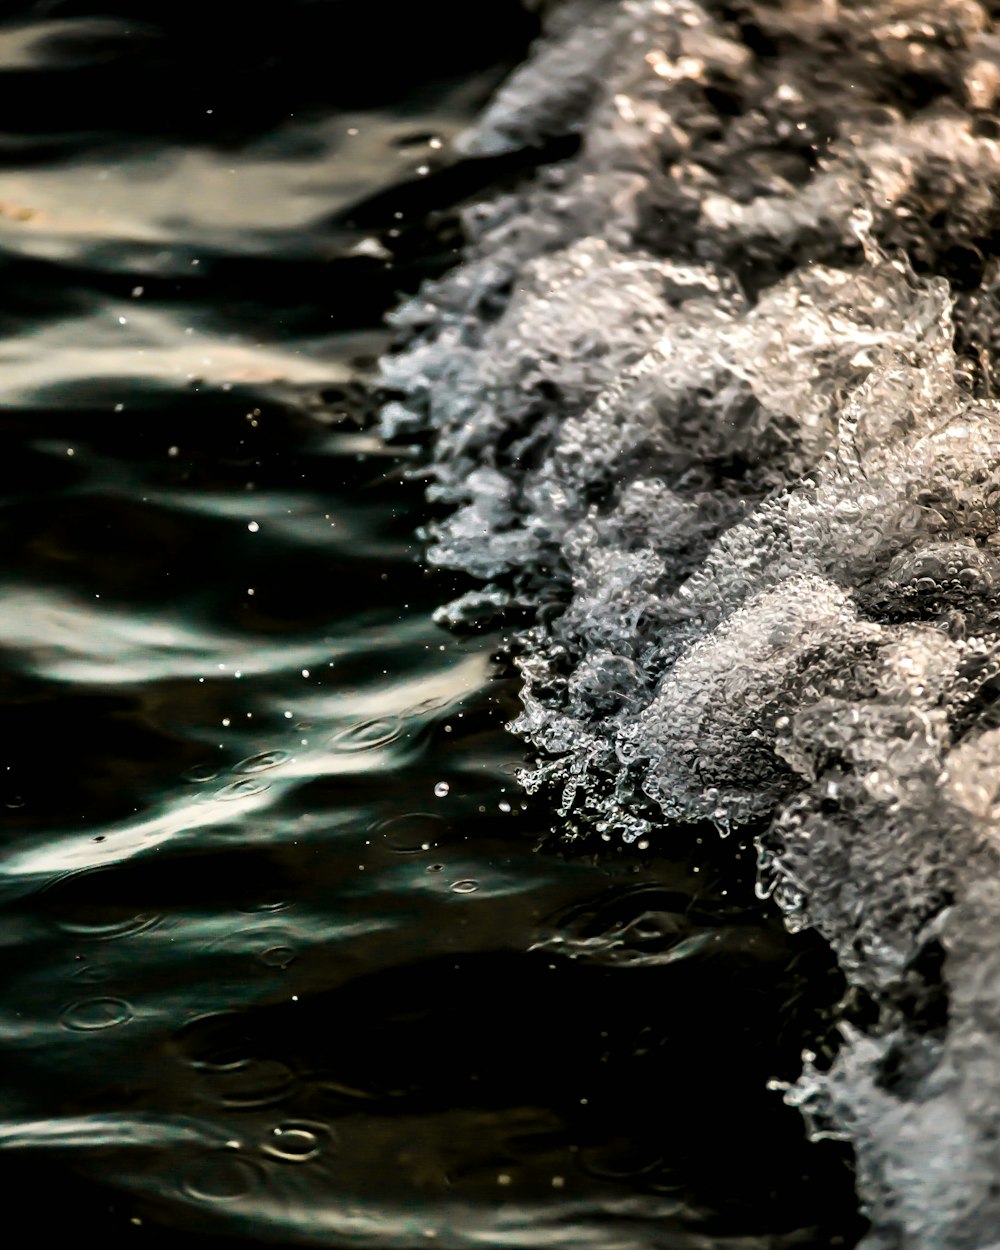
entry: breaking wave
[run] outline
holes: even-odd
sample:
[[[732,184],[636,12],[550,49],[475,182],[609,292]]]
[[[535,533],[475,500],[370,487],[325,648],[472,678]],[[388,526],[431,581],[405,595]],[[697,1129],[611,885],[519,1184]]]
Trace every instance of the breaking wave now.
[[[814,926],[833,947],[851,988],[833,1065],[805,1057],[801,1078],[784,1092],[817,1131],[846,1136],[856,1151],[859,1197],[874,1226],[864,1245],[881,1250],[985,1250],[1000,1243],[1000,405],[992,399],[1000,345],[1000,147],[1000,41],[991,7],[972,0],[745,0],[700,6],[688,0],[569,0],[548,8],[546,36],[461,142],[465,156],[486,158],[575,136],[574,152],[465,212],[465,260],[395,314],[405,347],[384,361],[385,431],[398,438],[431,431],[430,496],[447,514],[429,529],[431,560],[472,573],[482,586],[442,611],[456,625],[517,608],[532,613],[518,647],[524,708],[514,727],[539,751],[527,787],[558,787],[566,838],[656,843],[684,823],[757,837],[760,891],[773,892],[791,927]]]

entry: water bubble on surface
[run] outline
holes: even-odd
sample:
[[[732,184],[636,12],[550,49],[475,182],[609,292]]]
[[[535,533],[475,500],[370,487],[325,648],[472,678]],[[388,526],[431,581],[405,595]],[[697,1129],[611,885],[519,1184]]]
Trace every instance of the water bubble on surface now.
[[[447,836],[448,824],[434,813],[414,812],[390,818],[375,825],[371,831],[389,849],[403,853],[417,853],[437,845]]]
[[[329,1144],[330,1132],[328,1126],[319,1122],[300,1120],[291,1120],[283,1122],[272,1129],[268,1137],[261,1145],[261,1150],[270,1157],[289,1163],[303,1163],[312,1160]]]
[[[89,984],[100,984],[108,980],[110,975],[107,969],[99,965],[90,963],[82,963],[73,969],[72,976],[74,980]]]
[[[395,718],[381,718],[360,723],[342,730],[331,739],[331,746],[340,751],[357,751],[372,750],[386,745],[400,736],[403,726],[403,722]]]
[[[193,766],[186,771],[184,775],[185,780],[193,784],[203,784],[217,780],[220,774],[218,768],[211,764],[206,763]]]
[[[67,909],[58,919],[59,928],[82,939],[99,940],[108,940],[136,935],[154,928],[163,922],[163,914],[141,912],[118,918],[101,914],[96,908],[89,916],[83,905],[78,909]]]
[[[216,791],[214,798],[223,801],[232,801],[250,798],[265,793],[270,787],[270,783],[261,779],[246,777],[239,780],[229,783]]]
[[[60,1020],[65,1029],[76,1032],[95,1032],[119,1026],[127,1023],[133,1019],[134,1012],[130,1004],[123,999],[112,997],[99,997],[70,1003],[61,1013]]]
[[[461,879],[452,883],[450,887],[451,891],[458,894],[470,894],[479,890],[479,884],[476,880],[470,879]]]
[[[263,912],[268,913],[284,910],[291,906],[291,901],[276,892],[269,892],[263,894],[259,897],[242,905],[240,910],[247,913]]]
[[[295,1088],[297,1078],[287,1065],[276,1059],[257,1058],[245,1061],[235,1066],[219,1070],[213,1074],[211,1086],[216,1097],[226,1106],[237,1108],[252,1108],[272,1105],[287,1098]]]
[[[290,966],[297,959],[297,954],[293,947],[285,945],[278,945],[269,947],[258,955],[260,962],[268,967],[284,969]]]
[[[271,750],[246,758],[234,766],[233,771],[240,774],[253,774],[265,771],[280,765],[288,759],[288,753],[281,750]]]
[[[182,1190],[194,1199],[209,1202],[235,1201],[250,1195],[261,1184],[261,1176],[258,1168],[250,1161],[227,1150],[219,1150],[205,1153],[191,1163],[185,1171],[181,1184]]]
[[[223,1072],[245,1067],[254,1060],[254,1044],[250,1037],[246,1016],[240,1011],[222,1011],[202,1014],[186,1021],[173,1035],[172,1044],[179,1056],[194,1068],[208,1072]]]
[[[132,907],[117,900],[117,888],[110,898],[101,897],[114,885],[114,878],[108,869],[85,869],[56,879],[41,892],[48,912],[61,930],[80,939],[95,941],[116,939],[139,934],[155,927],[163,921],[163,914],[156,912],[134,911]]]

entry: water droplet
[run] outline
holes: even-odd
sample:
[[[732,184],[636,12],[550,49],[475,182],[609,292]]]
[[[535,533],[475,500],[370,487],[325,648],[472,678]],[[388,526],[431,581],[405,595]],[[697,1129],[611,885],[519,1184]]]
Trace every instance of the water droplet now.
[[[335,735],[331,740],[331,746],[338,750],[349,751],[369,750],[384,746],[399,736],[403,723],[395,718],[383,718],[360,723],[349,727]]]
[[[261,1146],[262,1151],[273,1158],[288,1162],[299,1163],[309,1161],[317,1156],[327,1143],[330,1135],[328,1127],[320,1122],[298,1120],[284,1122],[274,1128],[268,1138]]]
[[[288,757],[288,753],[281,750],[274,750],[255,755],[241,761],[234,767],[233,771],[240,774],[255,774],[273,768],[285,761]]]
[[[220,1150],[204,1154],[190,1165],[182,1182],[182,1189],[193,1198],[212,1202],[231,1201],[244,1197],[255,1189],[260,1182],[259,1170],[251,1162],[225,1150]]]
[[[477,891],[479,887],[479,883],[471,879],[462,879],[452,883],[450,887],[451,891],[460,894],[469,894]]]
[[[443,797],[447,796],[450,790],[449,782],[441,781],[434,786],[434,793],[436,797]]]
[[[101,997],[74,1002],[66,1007],[60,1017],[62,1025],[71,1031],[86,1032],[103,1030],[127,1023],[133,1018],[133,1010],[127,1002],[121,999],[110,997]]]

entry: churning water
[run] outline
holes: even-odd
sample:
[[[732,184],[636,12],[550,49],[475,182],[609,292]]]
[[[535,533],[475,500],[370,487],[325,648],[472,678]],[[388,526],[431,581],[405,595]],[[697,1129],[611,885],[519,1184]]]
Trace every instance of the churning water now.
[[[7,4],[0,26],[2,549],[3,996],[0,1130],[9,1214],[55,1243],[84,1234],[111,1246],[235,1245],[650,1250],[786,1250],[866,1243],[887,1250],[984,1250],[1000,1233],[995,933],[1000,417],[993,399],[1000,293],[996,264],[1000,56],[989,9],[969,0],[705,4],[676,0],[566,0],[529,13],[511,2],[302,0],[241,10],[224,26],[200,4]],[[801,1110],[835,1139],[808,1142]]]
[[[831,945],[850,990],[838,1007],[836,1052],[805,1050],[802,1073],[784,1092],[816,1129],[851,1143],[873,1250],[982,1250],[1000,1245],[1000,1064],[998,1060],[1000,773],[1000,408],[996,396],[1000,319],[1000,129],[1000,42],[994,5],[968,0],[800,0],[699,4],[692,0],[571,0],[548,7],[547,36],[458,145],[483,160],[562,139],[578,150],[467,212],[465,260],[396,314],[409,342],[382,369],[398,396],[382,416],[387,433],[432,432],[431,498],[449,510],[430,530],[430,558],[481,579],[443,614],[457,625],[527,613],[518,644],[523,709],[514,726],[539,752],[522,775],[529,792],[554,796],[568,846],[666,849],[699,828],[755,841],[761,896],[773,895],[791,930],[817,929]]]

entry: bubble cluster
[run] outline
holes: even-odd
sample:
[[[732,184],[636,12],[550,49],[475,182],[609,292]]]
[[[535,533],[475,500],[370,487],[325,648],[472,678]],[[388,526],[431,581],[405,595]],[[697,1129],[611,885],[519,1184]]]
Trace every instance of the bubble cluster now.
[[[525,784],[558,788],[568,835],[594,829],[606,840],[669,839],[672,825],[703,823],[757,835],[761,892],[773,893],[792,927],[813,926],[829,940],[864,1011],[846,1019],[833,1067],[811,1062],[786,1094],[819,1130],[848,1137],[856,1150],[859,1196],[874,1225],[865,1245],[880,1250],[973,1250],[994,1243],[1000,1224],[1000,945],[994,921],[1000,898],[1000,409],[993,397],[1000,354],[1000,128],[991,114],[1000,95],[1000,37],[991,8],[972,0],[744,0],[723,6],[678,0],[572,0],[549,6],[549,32],[460,143],[467,156],[492,156],[575,135],[578,151],[465,212],[465,260],[396,312],[402,348],[383,362],[388,436],[432,432],[429,497],[448,512],[428,529],[430,559],[475,575],[484,584],[442,612],[455,625],[516,607],[534,614],[518,649],[524,708],[515,725],[541,757]]]

